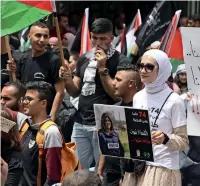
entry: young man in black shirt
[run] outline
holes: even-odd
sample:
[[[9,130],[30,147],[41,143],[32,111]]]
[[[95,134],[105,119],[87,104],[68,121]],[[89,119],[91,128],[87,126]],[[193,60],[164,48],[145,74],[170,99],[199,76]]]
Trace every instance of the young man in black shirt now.
[[[97,137],[97,134],[95,130],[94,104],[113,104],[116,97],[114,93],[114,88],[112,84],[117,70],[117,66],[122,63],[129,60],[124,55],[116,51],[111,45],[113,38],[113,26],[111,22],[107,19],[103,18],[99,18],[94,21],[91,28],[91,40],[94,48],[89,52],[81,56],[78,61],[76,69],[76,74],[72,80],[72,72],[65,67],[61,67],[60,71],[60,75],[65,81],[66,88],[69,94],[74,97],[78,96],[80,93],[79,100],[79,106],[77,114],[75,118],[75,122],[72,135],[72,141],[75,141],[77,144],[77,151],[80,162],[84,168],[90,168],[94,158],[97,165],[99,158],[99,149]]]
[[[53,86],[54,86],[56,93],[50,115],[53,121],[55,121],[56,115],[64,96],[64,83],[60,80],[59,75],[59,69],[61,65],[61,61],[59,57],[57,55],[47,51],[45,47],[48,43],[49,37],[49,30],[47,26],[43,23],[37,22],[31,26],[29,36],[28,36],[31,42],[31,51],[24,54],[21,58],[19,62],[19,66],[17,69],[17,78],[24,84],[25,84],[31,81],[40,80],[45,81],[49,83]],[[8,61],[8,68],[6,68],[10,71],[13,71],[15,63]]]
[[[122,101],[118,104],[121,106],[132,107],[133,97],[137,91],[141,90],[141,83],[139,74],[131,63],[123,63],[117,67],[117,72],[115,76],[115,78],[113,82],[113,85],[115,89],[115,93],[116,97],[118,97],[122,99]],[[106,178],[108,185],[109,186],[118,186],[122,176],[120,158],[111,157],[107,156],[101,156],[100,159],[98,170],[98,174],[103,177],[103,170],[106,174]]]

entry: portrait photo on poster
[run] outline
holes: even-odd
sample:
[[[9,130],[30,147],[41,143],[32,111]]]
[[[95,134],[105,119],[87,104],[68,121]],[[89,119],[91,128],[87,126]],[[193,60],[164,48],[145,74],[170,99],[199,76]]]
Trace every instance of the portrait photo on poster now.
[[[150,128],[148,111],[140,109],[135,109],[127,107],[108,105],[94,104],[95,117],[96,123],[96,127],[98,132],[98,136],[100,152],[104,155],[108,156],[112,156],[131,159],[135,159],[143,161],[149,161],[154,162],[153,154],[151,136]]]

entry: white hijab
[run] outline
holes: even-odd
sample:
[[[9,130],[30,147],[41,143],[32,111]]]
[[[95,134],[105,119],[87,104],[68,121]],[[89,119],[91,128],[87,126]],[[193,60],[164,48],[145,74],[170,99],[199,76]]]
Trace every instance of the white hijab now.
[[[158,74],[156,80],[151,83],[145,83],[145,87],[147,92],[153,94],[151,93],[156,93],[161,91],[165,89],[168,86],[167,83],[166,83],[171,74],[172,70],[172,66],[167,55],[167,54],[160,50],[156,49],[152,49],[146,52],[145,52],[143,56],[147,55],[153,57],[156,61],[157,62],[159,67]]]

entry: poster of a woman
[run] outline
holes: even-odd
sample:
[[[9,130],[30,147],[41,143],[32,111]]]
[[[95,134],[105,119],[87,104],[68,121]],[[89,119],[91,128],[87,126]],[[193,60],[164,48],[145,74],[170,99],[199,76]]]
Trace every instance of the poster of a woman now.
[[[113,123],[108,113],[103,113],[101,117],[101,128],[98,132],[100,149],[103,155],[115,156],[120,157],[124,157],[124,149],[119,138],[119,137],[118,133],[114,130]]]

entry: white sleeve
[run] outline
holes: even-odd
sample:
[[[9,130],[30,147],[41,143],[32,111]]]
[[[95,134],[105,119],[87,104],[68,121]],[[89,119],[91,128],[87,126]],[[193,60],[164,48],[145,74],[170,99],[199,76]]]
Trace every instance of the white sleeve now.
[[[175,101],[175,102],[172,107],[171,113],[172,123],[173,128],[175,128],[186,125],[187,124],[186,113],[185,108],[184,101],[178,96],[176,100]]]
[[[63,141],[62,136],[57,126],[53,125],[49,127],[46,130],[44,135],[45,135],[44,141],[45,139],[44,145],[44,149],[56,147],[62,147],[62,143]]]
[[[20,130],[25,120],[28,119],[28,116],[27,116],[22,113],[18,112],[17,115],[17,121],[18,129]]]

